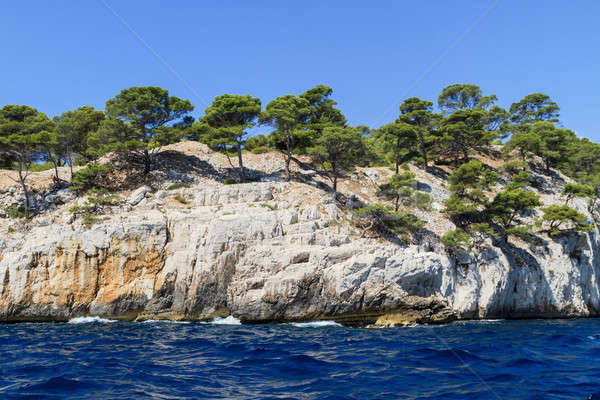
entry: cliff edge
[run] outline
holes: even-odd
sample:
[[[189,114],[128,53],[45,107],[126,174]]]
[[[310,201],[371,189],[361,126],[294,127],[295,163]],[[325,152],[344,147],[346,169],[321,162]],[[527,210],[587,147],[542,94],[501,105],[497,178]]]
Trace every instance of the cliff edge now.
[[[387,181],[393,173],[387,168],[360,168],[340,181],[338,189],[348,200],[342,205],[327,189],[327,181],[312,171],[296,170],[297,179],[287,183],[283,178],[283,156],[273,153],[246,155],[248,174],[255,182],[225,185],[221,181],[233,171],[226,157],[196,142],[183,142],[166,147],[156,158],[157,165],[144,181],[132,181],[114,190],[121,200],[104,208],[102,214],[91,225],[70,211],[86,201],[68,189],[51,189],[51,171],[32,174],[33,200],[41,212],[29,223],[20,223],[8,218],[0,218],[0,321],[63,321],[74,317],[90,315],[121,319],[156,319],[203,320],[230,315],[247,322],[291,321],[329,319],[351,325],[389,325],[477,318],[522,318],[592,316],[600,315],[600,245],[596,223],[592,232],[546,237],[533,244],[512,238],[502,245],[486,239],[469,253],[447,251],[438,239],[455,226],[440,210],[449,194],[441,173],[433,175],[411,165],[421,190],[433,198],[432,210],[415,212],[426,226],[418,241],[404,243],[379,237],[366,238],[353,226],[351,209],[376,201],[377,186]],[[563,203],[559,193],[568,179],[557,172],[533,175],[538,183],[534,189],[545,205]],[[6,207],[20,200],[18,188],[8,179],[0,177],[0,206]],[[583,199],[574,199],[570,205],[593,220]]]

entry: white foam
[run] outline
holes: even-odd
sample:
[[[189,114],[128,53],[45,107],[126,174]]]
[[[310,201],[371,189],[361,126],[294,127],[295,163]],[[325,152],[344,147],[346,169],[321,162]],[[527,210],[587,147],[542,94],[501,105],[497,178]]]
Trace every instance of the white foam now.
[[[459,324],[480,324],[501,323],[506,321],[502,319],[501,319],[475,319],[471,320],[463,320],[455,321],[452,323]]]
[[[151,319],[149,320],[144,320],[143,323],[162,323],[181,324],[188,324],[191,322],[187,321],[182,321],[164,320],[157,320]]]
[[[72,324],[93,323],[109,323],[118,322],[115,320],[113,320],[101,318],[97,316],[91,317],[92,316],[88,316],[86,317],[79,317],[73,318],[68,321],[68,323]]]
[[[324,320],[320,321],[315,321],[296,323],[290,323],[290,325],[303,328],[306,327],[311,327],[316,328],[330,326],[342,327],[342,325],[334,321],[327,320]]]
[[[229,316],[225,318],[219,318],[219,317],[212,319],[214,320],[210,322],[210,324],[219,325],[242,325],[241,321],[233,316]]]

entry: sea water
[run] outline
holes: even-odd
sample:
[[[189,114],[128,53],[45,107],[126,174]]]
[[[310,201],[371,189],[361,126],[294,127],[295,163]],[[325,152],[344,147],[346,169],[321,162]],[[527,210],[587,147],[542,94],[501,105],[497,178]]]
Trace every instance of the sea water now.
[[[445,325],[379,329],[346,328],[329,321],[263,325],[245,325],[231,317],[209,323],[117,322],[99,318],[79,318],[66,323],[46,323],[0,324],[0,399],[132,399],[143,398],[170,399],[508,399],[600,399],[600,323],[599,319],[459,322]]]

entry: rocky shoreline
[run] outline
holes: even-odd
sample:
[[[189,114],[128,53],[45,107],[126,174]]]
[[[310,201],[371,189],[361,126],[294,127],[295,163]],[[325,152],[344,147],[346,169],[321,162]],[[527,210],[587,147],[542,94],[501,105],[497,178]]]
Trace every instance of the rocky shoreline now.
[[[419,212],[427,229],[418,242],[407,245],[382,238],[365,238],[352,226],[350,208],[374,201],[376,185],[385,182],[393,172],[386,168],[363,168],[341,181],[340,190],[350,201],[344,206],[334,200],[318,177],[307,175],[305,181],[283,182],[262,164],[274,170],[282,160],[275,155],[256,155],[247,165],[263,172],[263,181],[225,186],[216,179],[196,176],[184,177],[190,184],[168,191],[169,181],[141,186],[135,190],[119,192],[122,202],[109,208],[90,228],[68,210],[83,201],[66,189],[40,197],[48,209],[25,227],[14,229],[9,218],[2,219],[0,242],[0,322],[63,321],[83,316],[133,320],[162,319],[200,321],[231,315],[246,323],[331,320],[347,325],[404,325],[416,323],[440,323],[463,319],[512,318],[566,318],[600,315],[600,245],[598,228],[583,234],[567,234],[532,244],[513,239],[502,245],[485,239],[470,254],[448,252],[438,238],[454,226],[440,210],[448,194],[442,179],[411,166],[421,187],[434,199],[432,210]],[[558,175],[535,177],[544,182],[537,190],[544,204],[560,203],[560,187],[568,179]],[[203,147],[186,150],[191,154],[202,157],[217,171],[225,165],[216,161],[220,156]],[[589,216],[584,200],[574,199],[572,206]],[[5,189],[4,198],[15,195]]]

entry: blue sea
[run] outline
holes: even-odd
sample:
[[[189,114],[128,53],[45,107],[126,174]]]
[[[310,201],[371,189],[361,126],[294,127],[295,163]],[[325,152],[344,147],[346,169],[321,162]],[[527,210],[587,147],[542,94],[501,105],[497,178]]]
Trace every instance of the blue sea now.
[[[66,323],[28,323],[0,325],[0,399],[346,399],[600,399],[600,323],[599,319],[459,322],[444,325],[378,329],[348,328],[326,322],[298,324],[244,325],[231,318],[208,323],[134,322],[116,322],[93,318],[82,318]]]

